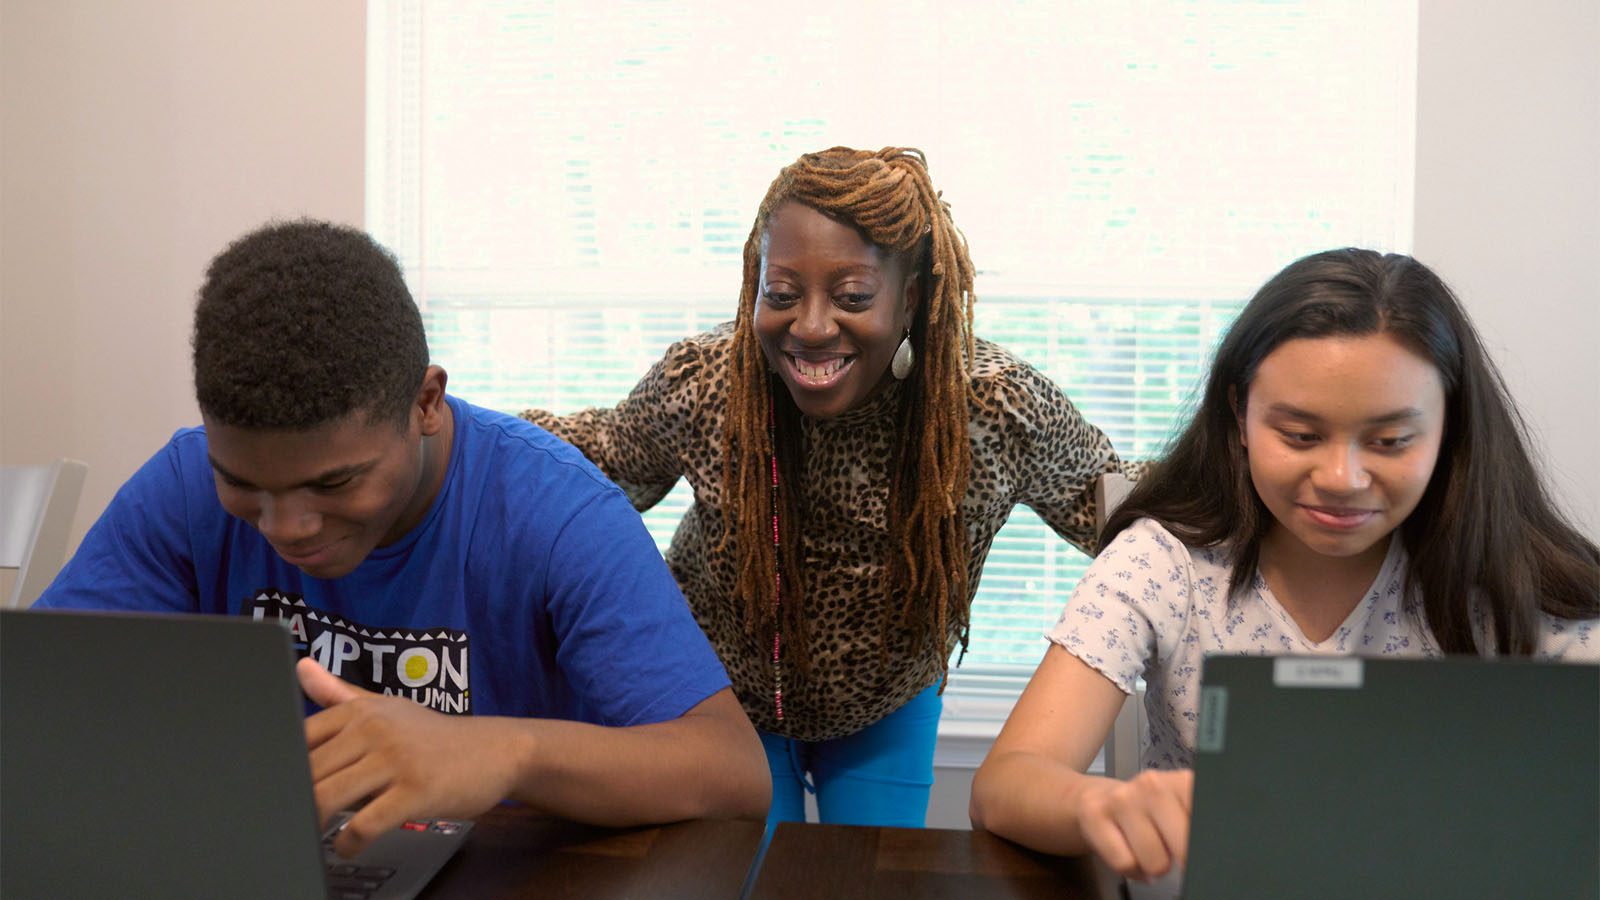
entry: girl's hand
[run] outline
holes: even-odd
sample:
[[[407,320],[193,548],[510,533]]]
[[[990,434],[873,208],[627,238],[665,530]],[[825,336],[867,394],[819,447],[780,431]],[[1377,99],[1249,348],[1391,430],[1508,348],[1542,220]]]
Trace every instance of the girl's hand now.
[[[1126,877],[1147,881],[1164,875],[1175,865],[1185,865],[1194,775],[1191,770],[1167,771],[1146,770],[1128,781],[1094,779],[1092,785],[1085,785],[1080,798],[1079,828],[1093,850],[1112,868]]]

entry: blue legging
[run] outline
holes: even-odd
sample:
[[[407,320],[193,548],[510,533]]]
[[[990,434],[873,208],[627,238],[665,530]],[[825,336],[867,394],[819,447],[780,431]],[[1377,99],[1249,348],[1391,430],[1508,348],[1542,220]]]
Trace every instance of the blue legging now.
[[[805,821],[804,794],[815,793],[821,823],[840,824],[924,827],[933,774],[933,753],[942,703],[936,685],[921,692],[901,708],[859,732],[839,738],[814,742],[799,741],[760,731],[773,777],[773,797],[768,819],[769,830],[779,821]]]

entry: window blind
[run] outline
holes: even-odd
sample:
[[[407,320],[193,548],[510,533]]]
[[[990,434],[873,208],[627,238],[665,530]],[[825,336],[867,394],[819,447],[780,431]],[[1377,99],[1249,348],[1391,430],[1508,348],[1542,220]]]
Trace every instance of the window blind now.
[[[835,145],[921,147],[977,264],[977,332],[1022,356],[1055,380],[1128,457],[1155,456],[1183,418],[1217,339],[1253,289],[1291,259],[1333,245],[1407,250],[1411,236],[1416,34],[1416,0],[1155,0],[1151,2],[807,3],[524,0],[474,3],[383,0],[369,4],[367,227],[400,257],[453,393],[508,412],[533,405],[559,412],[615,404],[673,341],[734,317],[742,246],[759,200],[777,170],[803,152]],[[1055,619],[1087,561],[1026,509],[1018,509],[996,540],[980,585],[966,670],[982,676],[1028,673],[1044,651],[1040,635]],[[689,499],[682,483],[644,518],[663,550]]]

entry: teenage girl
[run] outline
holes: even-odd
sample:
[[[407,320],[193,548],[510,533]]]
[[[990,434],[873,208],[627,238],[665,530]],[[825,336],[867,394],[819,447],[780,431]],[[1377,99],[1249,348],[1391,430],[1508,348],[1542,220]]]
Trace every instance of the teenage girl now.
[[[1465,654],[1600,660],[1600,551],[1551,503],[1528,451],[1524,427],[1461,305],[1434,272],[1408,257],[1349,248],[1304,257],[1269,281],[1242,312],[1218,350],[1199,410],[1174,445],[1107,521],[1099,554],[1048,636],[1052,644],[974,780],[970,811],[975,824],[1040,850],[1065,854],[1093,851],[1124,875],[1149,879],[1183,863],[1187,843],[1200,664],[1207,653],[1435,656]],[[1127,782],[1085,775],[1126,696],[1143,676],[1151,742],[1143,750],[1144,772]]]

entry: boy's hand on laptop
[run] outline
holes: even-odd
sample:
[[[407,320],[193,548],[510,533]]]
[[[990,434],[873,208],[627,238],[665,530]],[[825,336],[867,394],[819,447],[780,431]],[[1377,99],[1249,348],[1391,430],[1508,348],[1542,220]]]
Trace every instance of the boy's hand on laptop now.
[[[1175,865],[1181,867],[1185,864],[1193,786],[1193,770],[1166,771],[1146,770],[1129,780],[1095,779],[1092,787],[1086,787],[1080,801],[1080,828],[1086,840],[1105,863],[1125,877],[1146,880],[1163,876]]]
[[[505,723],[495,718],[455,717],[436,712],[407,699],[370,693],[341,680],[311,659],[301,659],[296,672],[306,696],[325,709],[305,720],[305,728],[318,813],[325,824],[336,812],[361,806],[334,840],[334,849],[343,856],[353,856],[379,835],[412,819],[435,817],[472,818],[491,808],[510,793],[514,777],[513,748],[520,746],[511,736],[496,733]]]

